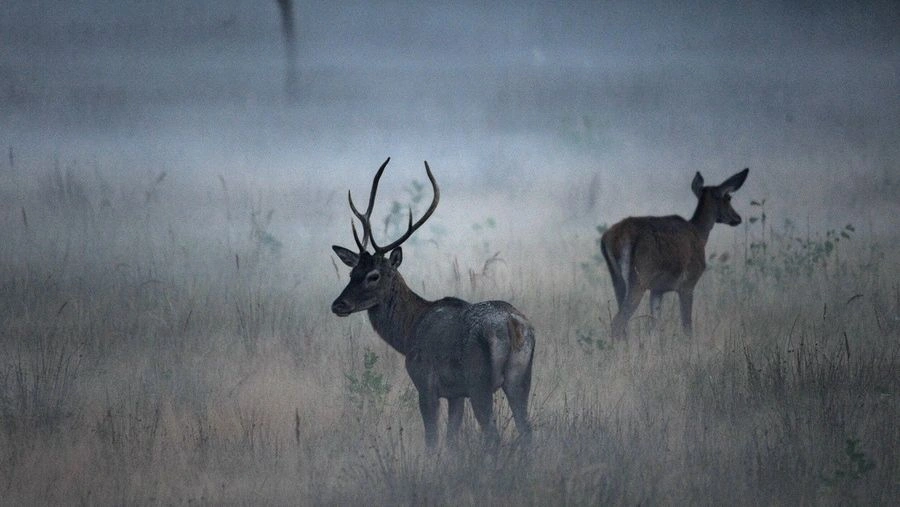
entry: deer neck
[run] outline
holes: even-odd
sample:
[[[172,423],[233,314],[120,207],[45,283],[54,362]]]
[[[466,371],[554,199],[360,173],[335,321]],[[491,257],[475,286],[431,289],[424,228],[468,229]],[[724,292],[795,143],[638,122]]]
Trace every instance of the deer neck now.
[[[698,202],[697,206],[692,217],[689,222],[693,225],[704,247],[705,247],[710,233],[716,221],[714,201],[706,195],[702,195]]]
[[[387,300],[369,309],[368,314],[370,322],[377,333],[393,348],[402,354],[406,354],[414,325],[427,308],[429,303],[409,288],[402,276],[397,272]]]

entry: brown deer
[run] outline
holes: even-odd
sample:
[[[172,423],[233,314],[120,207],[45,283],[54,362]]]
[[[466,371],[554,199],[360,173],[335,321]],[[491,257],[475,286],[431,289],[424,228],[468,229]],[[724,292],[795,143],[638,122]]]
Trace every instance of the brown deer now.
[[[519,433],[526,442],[531,432],[527,414],[535,340],[533,327],[526,317],[506,301],[490,301],[473,304],[451,297],[428,302],[413,291],[398,271],[402,258],[401,245],[433,214],[439,201],[439,188],[426,161],[425,166],[435,197],[425,214],[414,224],[411,209],[407,231],[397,240],[385,246],[376,245],[372,232],[371,215],[379,181],[388,162],[389,157],[375,174],[365,214],[358,212],[348,191],[350,208],[363,225],[363,238],[360,242],[354,222],[350,221],[359,253],[334,245],[333,251],[351,270],[349,283],[331,306],[333,313],[342,317],[366,309],[370,323],[379,336],[405,357],[406,369],[418,392],[419,407],[424,424],[426,446],[433,447],[437,441],[437,422],[441,397],[448,400],[447,441],[455,443],[463,415],[465,397],[469,399],[476,419],[489,442],[495,444],[500,440],[493,413],[493,393],[501,387],[507,398]],[[374,251],[370,254],[366,249],[370,242]]]
[[[699,201],[690,221],[676,215],[657,217],[628,217],[609,228],[601,237],[601,249],[612,279],[619,310],[610,324],[613,339],[625,339],[627,322],[640,303],[645,291],[650,290],[651,323],[655,323],[659,315],[662,297],[665,292],[676,291],[679,297],[683,330],[689,338],[692,334],[692,312],[694,287],[705,269],[705,245],[715,222],[735,226],[741,223],[741,218],[731,205],[731,194],[741,187],[749,172],[747,168],[730,177],[718,186],[704,186],[703,176],[697,171],[690,187]]]

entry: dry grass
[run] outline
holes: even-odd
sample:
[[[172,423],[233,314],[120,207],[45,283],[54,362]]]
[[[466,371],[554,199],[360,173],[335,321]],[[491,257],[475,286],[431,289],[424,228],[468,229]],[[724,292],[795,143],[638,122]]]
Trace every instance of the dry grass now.
[[[633,319],[630,342],[610,347],[608,334],[610,287],[604,275],[594,282],[581,270],[594,248],[590,229],[575,238],[563,230],[541,241],[493,239],[495,245],[516,245],[501,263],[454,261],[425,243],[409,250],[403,272],[426,297],[507,298],[528,315],[539,328],[532,405],[536,436],[530,448],[519,445],[505,400],[498,394],[497,408],[506,444],[494,456],[483,452],[472,415],[467,414],[461,449],[428,454],[401,358],[376,338],[362,315],[339,320],[327,311],[347,276],[327,258],[333,228],[287,242],[258,200],[210,191],[191,201],[175,195],[157,175],[142,187],[126,189],[58,173],[33,188],[22,185],[6,193],[0,219],[0,497],[14,504],[262,503],[266,504],[890,504],[900,497],[900,292],[896,238],[875,238],[860,232],[823,260],[807,259],[811,273],[787,265],[787,252],[772,245],[765,269],[745,266],[743,233],[737,232],[729,263],[715,262],[697,288],[695,340],[680,338],[673,301],[666,298],[660,333],[648,335],[645,317]],[[360,378],[367,349],[379,356],[373,368],[384,383],[350,393],[347,376]],[[330,213],[308,210],[288,222],[331,220]],[[428,261],[447,264],[439,273],[425,274]],[[482,241],[463,237],[447,249]]]

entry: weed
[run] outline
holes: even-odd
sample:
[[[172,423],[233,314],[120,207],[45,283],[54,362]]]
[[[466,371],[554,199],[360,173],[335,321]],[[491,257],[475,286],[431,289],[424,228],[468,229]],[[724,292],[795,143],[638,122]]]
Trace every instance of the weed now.
[[[346,389],[349,400],[359,409],[369,406],[378,409],[383,408],[388,394],[391,389],[390,384],[384,380],[384,375],[375,368],[379,358],[378,354],[366,347],[363,360],[363,372],[359,375],[353,372],[344,374],[347,383]]]
[[[490,242],[487,236],[489,231],[492,231],[496,229],[496,222],[491,216],[482,221],[474,223],[472,225],[472,230],[481,237],[479,243],[478,241],[477,254],[481,257],[490,257],[492,250]]]
[[[596,286],[606,279],[605,275],[606,271],[606,262],[602,252],[602,236],[609,228],[608,224],[604,223],[596,226],[597,236],[594,241],[595,248],[588,261],[581,264],[582,269],[586,279],[592,286]]]
[[[594,329],[586,329],[582,328],[577,330],[576,335],[576,341],[581,347],[585,354],[591,355],[596,351],[607,351],[612,348],[611,344],[602,338],[597,337],[600,333]]]
[[[418,180],[413,179],[404,189],[408,197],[405,202],[395,200],[391,202],[390,210],[384,221],[384,232],[386,236],[393,237],[399,236],[405,232],[410,216],[415,217],[419,215],[419,208],[421,203],[426,196],[426,189],[431,187]],[[446,235],[446,228],[436,222],[429,223],[430,238],[424,237],[420,234],[414,235],[408,239],[406,244],[414,247],[424,243],[439,244],[442,237]]]
[[[822,480],[828,490],[846,495],[852,495],[854,486],[876,468],[875,462],[869,459],[866,454],[861,448],[859,438],[848,438],[845,442],[843,453],[834,465],[832,474],[822,474]]]
[[[264,254],[269,254],[276,257],[280,254],[283,244],[269,230],[274,213],[274,209],[269,209],[264,215],[260,209],[256,208],[250,212],[250,237],[254,246],[254,256],[257,258]]]
[[[55,329],[43,334],[29,337],[23,344],[23,349],[14,355],[14,361],[0,370],[0,422],[11,432],[31,429],[54,430],[65,420],[73,415],[72,394],[80,371],[83,346],[73,344],[55,335]]]

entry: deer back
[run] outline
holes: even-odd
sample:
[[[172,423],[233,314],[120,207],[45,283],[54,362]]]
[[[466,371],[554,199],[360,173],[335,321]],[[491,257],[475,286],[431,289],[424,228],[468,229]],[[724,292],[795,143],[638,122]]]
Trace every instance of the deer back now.
[[[407,368],[413,381],[417,386],[433,388],[445,397],[469,396],[474,386],[490,385],[493,390],[500,386],[508,369],[519,364],[525,366],[529,363],[534,344],[534,331],[528,320],[510,304],[502,301],[490,301],[471,304],[455,298],[445,298],[435,302],[420,318],[408,343],[407,356]]]
[[[705,269],[704,241],[694,226],[682,217],[673,215],[660,217],[629,217],[616,224],[604,233],[601,242],[618,267],[623,276],[634,288],[662,290],[676,290],[683,285],[695,283]]]

